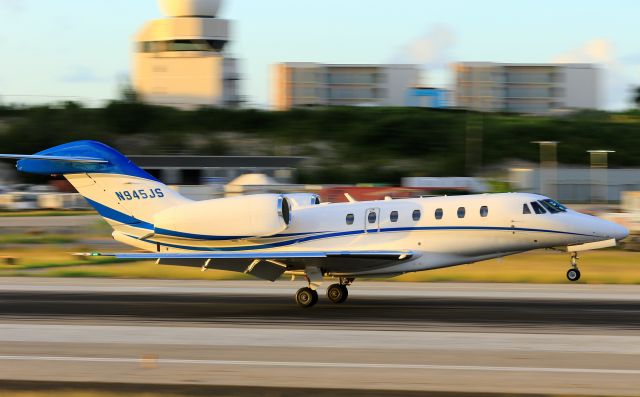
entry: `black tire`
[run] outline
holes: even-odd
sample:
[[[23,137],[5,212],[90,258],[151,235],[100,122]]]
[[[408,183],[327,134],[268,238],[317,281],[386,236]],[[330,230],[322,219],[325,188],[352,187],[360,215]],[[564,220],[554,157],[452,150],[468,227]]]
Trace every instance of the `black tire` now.
[[[317,304],[318,300],[318,295],[316,291],[308,287],[304,287],[297,291],[295,298],[297,304],[303,308],[309,308]]]
[[[327,296],[329,300],[333,303],[338,304],[342,303],[346,301],[348,296],[348,289],[346,286],[339,284],[334,284],[329,286],[327,290]]]
[[[572,282],[576,282],[580,280],[581,274],[579,270],[577,269],[569,269],[567,272],[567,279]]]

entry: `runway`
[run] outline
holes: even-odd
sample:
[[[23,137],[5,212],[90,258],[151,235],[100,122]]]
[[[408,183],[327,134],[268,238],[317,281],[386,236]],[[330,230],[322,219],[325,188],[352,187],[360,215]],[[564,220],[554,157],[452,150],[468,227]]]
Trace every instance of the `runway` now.
[[[553,285],[357,283],[350,288],[350,300],[342,305],[331,305],[325,298],[313,309],[302,310],[293,303],[293,294],[301,283],[104,280],[23,279],[0,279],[0,378],[13,381],[82,382],[86,384],[169,385],[173,387],[214,387],[222,390],[264,391],[265,395],[289,395],[332,389],[339,395],[379,395],[378,390],[387,391],[386,395],[403,395],[410,391],[531,394],[544,395],[640,395],[640,286]]]

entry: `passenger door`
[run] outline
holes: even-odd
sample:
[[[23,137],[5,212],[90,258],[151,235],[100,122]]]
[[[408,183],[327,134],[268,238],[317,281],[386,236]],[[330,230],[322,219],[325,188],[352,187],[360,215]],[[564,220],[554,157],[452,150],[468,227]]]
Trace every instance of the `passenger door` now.
[[[371,208],[366,210],[365,217],[365,227],[364,229],[366,233],[375,233],[379,232],[380,228],[380,208]]]

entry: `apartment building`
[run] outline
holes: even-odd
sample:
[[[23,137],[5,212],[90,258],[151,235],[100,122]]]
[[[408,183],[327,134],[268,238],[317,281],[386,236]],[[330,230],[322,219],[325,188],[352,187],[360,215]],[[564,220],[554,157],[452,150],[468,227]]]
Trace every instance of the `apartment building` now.
[[[548,114],[579,109],[597,109],[600,105],[600,82],[599,69],[593,64],[516,64],[494,63],[458,63],[454,65],[455,83],[455,103],[457,107],[480,111],[499,111],[536,114]]]
[[[416,65],[333,65],[314,63],[282,63],[273,66],[271,71],[272,97],[272,107],[277,110],[285,110],[297,107],[332,106],[405,106],[407,90],[417,85],[420,79],[420,71]]]

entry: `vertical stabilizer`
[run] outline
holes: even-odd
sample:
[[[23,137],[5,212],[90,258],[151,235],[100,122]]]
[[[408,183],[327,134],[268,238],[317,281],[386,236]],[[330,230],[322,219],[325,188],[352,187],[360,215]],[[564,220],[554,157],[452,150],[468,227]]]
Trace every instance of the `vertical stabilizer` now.
[[[63,175],[94,208],[116,229],[120,226],[130,226],[134,229],[142,229],[138,234],[153,230],[153,216],[157,213],[173,206],[185,203],[190,201],[169,188],[161,182],[134,164],[123,155],[111,147],[95,141],[79,141],[58,146],[38,153],[34,156],[27,156],[18,162],[18,170],[31,173],[54,175]],[[48,156],[55,160],[47,160]]]

